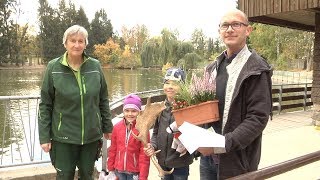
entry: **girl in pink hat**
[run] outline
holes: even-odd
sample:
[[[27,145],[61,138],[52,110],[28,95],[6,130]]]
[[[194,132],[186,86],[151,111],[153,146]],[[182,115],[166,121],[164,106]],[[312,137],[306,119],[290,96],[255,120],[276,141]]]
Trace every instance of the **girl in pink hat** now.
[[[149,171],[150,161],[149,157],[145,154],[143,148],[143,144],[138,140],[133,137],[131,133],[138,134],[138,131],[135,129],[136,119],[139,114],[141,110],[141,100],[138,95],[130,94],[124,99],[123,112],[124,116],[123,120],[114,125],[111,138],[111,144],[108,155],[107,166],[110,174],[114,173],[119,180],[147,180]]]

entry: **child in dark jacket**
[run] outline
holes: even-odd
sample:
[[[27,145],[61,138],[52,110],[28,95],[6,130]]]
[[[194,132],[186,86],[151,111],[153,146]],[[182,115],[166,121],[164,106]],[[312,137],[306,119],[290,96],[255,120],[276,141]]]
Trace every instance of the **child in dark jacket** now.
[[[124,101],[123,110],[124,118],[114,126],[112,133],[111,140],[111,145],[108,154],[108,158],[107,162],[109,173],[115,173],[119,180],[147,180],[149,171],[150,162],[150,158],[144,153],[143,148],[143,143],[133,137],[131,131],[135,134],[140,133],[135,129],[136,119],[139,114],[141,110],[141,99],[137,95],[131,94],[126,97]]]
[[[162,111],[155,124],[152,135],[151,142],[145,150],[148,155],[154,154],[154,151],[161,150],[160,152],[156,154],[159,163],[163,170],[168,171],[174,168],[173,174],[165,175],[164,180],[187,180],[189,175],[189,166],[193,161],[193,155],[191,155],[187,152],[182,154],[174,148],[178,145],[172,144],[178,142],[174,140],[174,136],[172,133],[168,133],[166,130],[169,126],[171,124],[175,121],[171,112],[172,108],[171,105],[177,92],[179,91],[179,87],[178,83],[185,80],[185,75],[184,71],[178,68],[172,68],[168,69],[164,78],[164,83],[163,90],[166,95],[166,109]],[[180,147],[183,144],[179,144]]]

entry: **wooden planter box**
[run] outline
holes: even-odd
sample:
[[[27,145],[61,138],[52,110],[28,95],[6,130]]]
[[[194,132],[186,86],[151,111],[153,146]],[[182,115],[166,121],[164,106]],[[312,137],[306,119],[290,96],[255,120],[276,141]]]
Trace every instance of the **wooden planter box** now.
[[[215,100],[213,101],[209,101],[195,105],[190,106],[182,109],[174,110],[172,112],[176,122],[178,126],[182,125],[183,122],[186,121],[195,125],[199,125],[211,122],[217,121],[219,120],[218,101],[219,100]]]

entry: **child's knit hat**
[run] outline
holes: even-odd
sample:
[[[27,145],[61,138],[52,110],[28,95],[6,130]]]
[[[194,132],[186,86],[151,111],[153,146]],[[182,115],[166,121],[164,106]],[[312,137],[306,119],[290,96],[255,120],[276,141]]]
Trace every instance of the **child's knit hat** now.
[[[180,81],[184,82],[185,80],[185,74],[183,70],[179,68],[169,68],[166,72],[164,79],[164,82],[168,80],[179,81]]]
[[[123,106],[123,110],[130,108],[136,109],[136,110],[140,111],[141,109],[141,101],[140,97],[134,94],[130,94],[126,96],[124,100]]]

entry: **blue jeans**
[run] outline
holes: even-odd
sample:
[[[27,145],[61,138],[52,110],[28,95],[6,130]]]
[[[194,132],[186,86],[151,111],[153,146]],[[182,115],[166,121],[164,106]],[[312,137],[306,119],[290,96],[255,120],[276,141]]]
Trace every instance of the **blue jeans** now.
[[[139,179],[138,174],[134,173],[130,173],[120,172],[116,170],[115,169],[115,174],[118,178],[120,180],[137,180]]]
[[[189,166],[184,166],[186,167],[174,168],[174,172],[173,170],[172,174],[166,175],[161,179],[164,180],[188,180],[189,172]],[[172,168],[169,168],[161,166],[163,170],[168,171],[172,170],[170,169]]]
[[[203,180],[218,180],[218,172],[217,174],[218,169],[218,165],[216,165],[211,156],[201,156],[200,163],[200,179]]]

